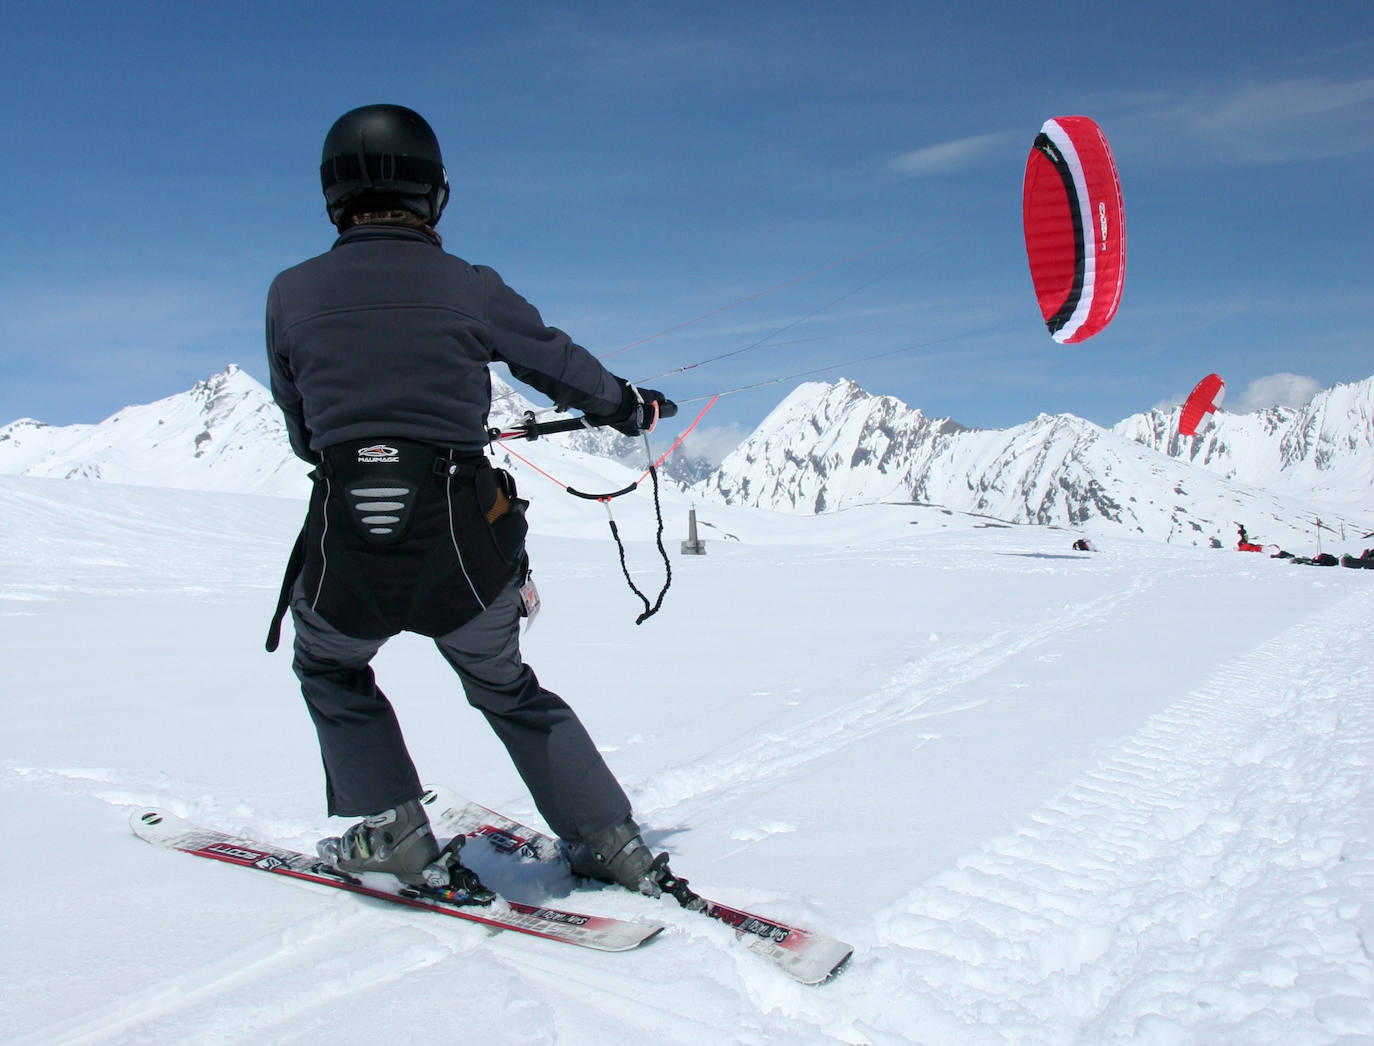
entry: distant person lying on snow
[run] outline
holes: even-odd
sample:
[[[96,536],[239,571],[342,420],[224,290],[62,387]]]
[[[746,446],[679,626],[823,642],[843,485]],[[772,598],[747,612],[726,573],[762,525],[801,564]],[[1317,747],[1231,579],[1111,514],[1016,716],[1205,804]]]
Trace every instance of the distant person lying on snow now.
[[[1333,566],[1340,562],[1335,556],[1328,553],[1321,553],[1314,557],[1299,557],[1281,549],[1270,558],[1285,559],[1296,564],[1310,565]]]

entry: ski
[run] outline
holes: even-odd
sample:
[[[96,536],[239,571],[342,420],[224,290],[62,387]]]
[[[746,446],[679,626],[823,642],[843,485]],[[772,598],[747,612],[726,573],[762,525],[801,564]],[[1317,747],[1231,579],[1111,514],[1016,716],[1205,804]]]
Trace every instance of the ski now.
[[[421,803],[426,806],[433,833],[437,839],[448,839],[460,834],[486,840],[498,853],[543,863],[563,862],[562,844],[556,838],[546,835],[485,807],[465,799],[442,787],[430,787],[421,798]]]
[[[337,870],[319,857],[193,824],[161,809],[143,809],[133,812],[130,825],[137,836],[153,844],[197,856],[359,894],[480,924],[495,930],[506,930],[604,951],[628,951],[645,943],[663,930],[663,924],[634,922],[526,904],[499,897],[486,908],[466,903],[452,891],[408,887],[389,875],[375,874],[362,878]]]
[[[741,943],[803,984],[816,985],[828,981],[845,965],[852,953],[852,945],[780,921],[716,902],[688,891],[688,896],[702,901],[701,913],[734,928]],[[485,839],[500,853],[541,863],[566,862],[559,840],[480,805],[442,787],[431,787],[423,798],[436,836],[442,838],[459,834]],[[678,896],[685,908],[688,903]]]

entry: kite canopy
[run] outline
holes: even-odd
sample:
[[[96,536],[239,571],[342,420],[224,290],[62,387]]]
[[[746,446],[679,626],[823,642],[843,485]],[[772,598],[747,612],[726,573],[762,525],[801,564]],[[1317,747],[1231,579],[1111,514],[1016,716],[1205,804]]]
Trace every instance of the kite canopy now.
[[[1122,291],[1125,267],[1125,234],[1123,201],[1117,170],[1108,144],[1097,123],[1086,116],[1060,116],[1046,121],[1035,141],[1027,162],[1023,187],[1023,222],[1027,253],[1037,299],[1046,325],[1056,341],[1066,343],[1081,342],[1104,329],[1116,313]]]
[[[1225,384],[1218,374],[1213,373],[1208,375],[1197,384],[1185,402],[1180,416],[1179,429],[1180,436],[1194,436],[1207,414],[1214,412],[1224,399]]]

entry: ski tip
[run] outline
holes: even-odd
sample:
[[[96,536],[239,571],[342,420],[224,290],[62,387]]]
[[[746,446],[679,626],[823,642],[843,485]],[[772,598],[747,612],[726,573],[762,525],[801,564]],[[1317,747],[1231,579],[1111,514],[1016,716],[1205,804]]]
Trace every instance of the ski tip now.
[[[152,807],[137,808],[130,814],[129,823],[132,831],[137,835],[149,841],[160,842],[165,838],[185,829],[186,825],[182,818],[166,810]]]
[[[809,962],[794,963],[772,959],[780,969],[799,984],[809,987],[821,987],[829,984],[839,977],[848,967],[852,956],[852,951],[847,951],[836,961],[821,959]],[[772,958],[764,954],[764,958]]]
[[[842,972],[848,968],[853,953],[852,949],[843,955],[835,965],[820,979],[814,982],[814,986],[822,986],[828,984],[837,978]]]
[[[172,827],[176,820],[174,816],[162,810],[154,808],[141,808],[133,810],[129,819],[130,828],[135,835],[150,842],[160,842]]]
[[[807,986],[820,986],[828,984],[839,976],[848,966],[853,955],[853,947],[844,942],[832,939],[823,941],[815,941],[810,956],[799,958],[795,964],[784,962],[780,963],[794,979]]]
[[[626,936],[623,942],[617,946],[606,946],[601,950],[626,952],[635,950],[642,947],[649,942],[659,937],[666,928],[665,924],[649,923],[637,923],[633,924],[642,930],[639,936],[635,937]]]

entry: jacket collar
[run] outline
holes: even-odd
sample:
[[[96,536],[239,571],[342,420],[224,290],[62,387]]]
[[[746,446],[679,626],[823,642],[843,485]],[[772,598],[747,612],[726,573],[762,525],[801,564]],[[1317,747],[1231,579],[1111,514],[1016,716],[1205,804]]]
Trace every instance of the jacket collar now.
[[[354,226],[338,236],[333,246],[337,247],[353,243],[380,240],[409,240],[434,245],[434,241],[423,231],[405,226],[379,223]]]

